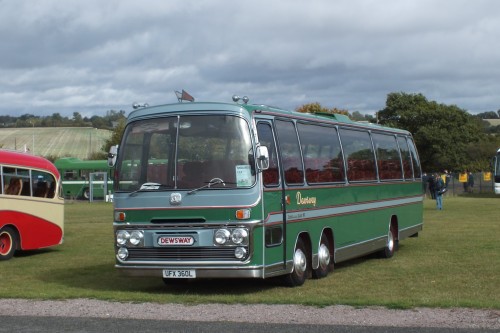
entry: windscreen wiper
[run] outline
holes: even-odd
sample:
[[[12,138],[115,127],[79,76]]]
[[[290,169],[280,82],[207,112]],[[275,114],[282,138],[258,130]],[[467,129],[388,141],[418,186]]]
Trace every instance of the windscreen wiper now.
[[[204,185],[200,187],[187,192],[188,195],[192,194],[202,189],[209,188],[212,186],[216,185],[223,184],[224,188],[226,186],[226,182],[225,182],[220,178],[214,178],[212,179]]]

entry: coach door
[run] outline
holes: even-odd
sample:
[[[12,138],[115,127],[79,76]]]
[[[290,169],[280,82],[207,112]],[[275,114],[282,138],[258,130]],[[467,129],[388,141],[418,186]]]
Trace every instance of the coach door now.
[[[269,156],[269,168],[262,173],[263,180],[264,240],[264,275],[267,277],[282,273],[286,267],[286,202],[284,188],[284,183],[281,176],[282,172],[280,165],[278,161],[279,156],[276,147],[276,136],[272,122],[267,120],[258,120],[257,125],[258,135],[260,144],[268,148]]]

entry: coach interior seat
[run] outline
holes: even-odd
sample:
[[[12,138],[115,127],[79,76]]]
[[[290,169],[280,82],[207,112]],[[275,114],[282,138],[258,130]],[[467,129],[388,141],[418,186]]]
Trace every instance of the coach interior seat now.
[[[7,188],[5,192],[5,194],[14,195],[20,195],[22,191],[23,187],[23,183],[21,179],[19,178],[11,178],[11,179]]]

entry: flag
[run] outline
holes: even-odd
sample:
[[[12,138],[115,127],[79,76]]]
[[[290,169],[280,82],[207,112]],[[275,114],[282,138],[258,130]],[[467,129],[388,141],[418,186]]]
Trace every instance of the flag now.
[[[187,101],[194,102],[194,97],[193,97],[188,93],[184,90],[181,91],[183,92],[175,91],[175,93],[179,102],[183,101],[183,100]]]

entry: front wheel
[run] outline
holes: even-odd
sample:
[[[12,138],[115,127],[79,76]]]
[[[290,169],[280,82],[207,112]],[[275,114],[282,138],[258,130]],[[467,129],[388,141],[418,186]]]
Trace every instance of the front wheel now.
[[[9,227],[6,227],[0,230],[0,260],[7,260],[12,258],[17,248],[17,235],[13,229]]]
[[[307,251],[302,239],[298,238],[294,252],[293,261],[293,269],[291,273],[285,276],[284,281],[287,286],[293,287],[300,286],[304,284],[307,277],[308,271],[309,269],[307,257]]]

